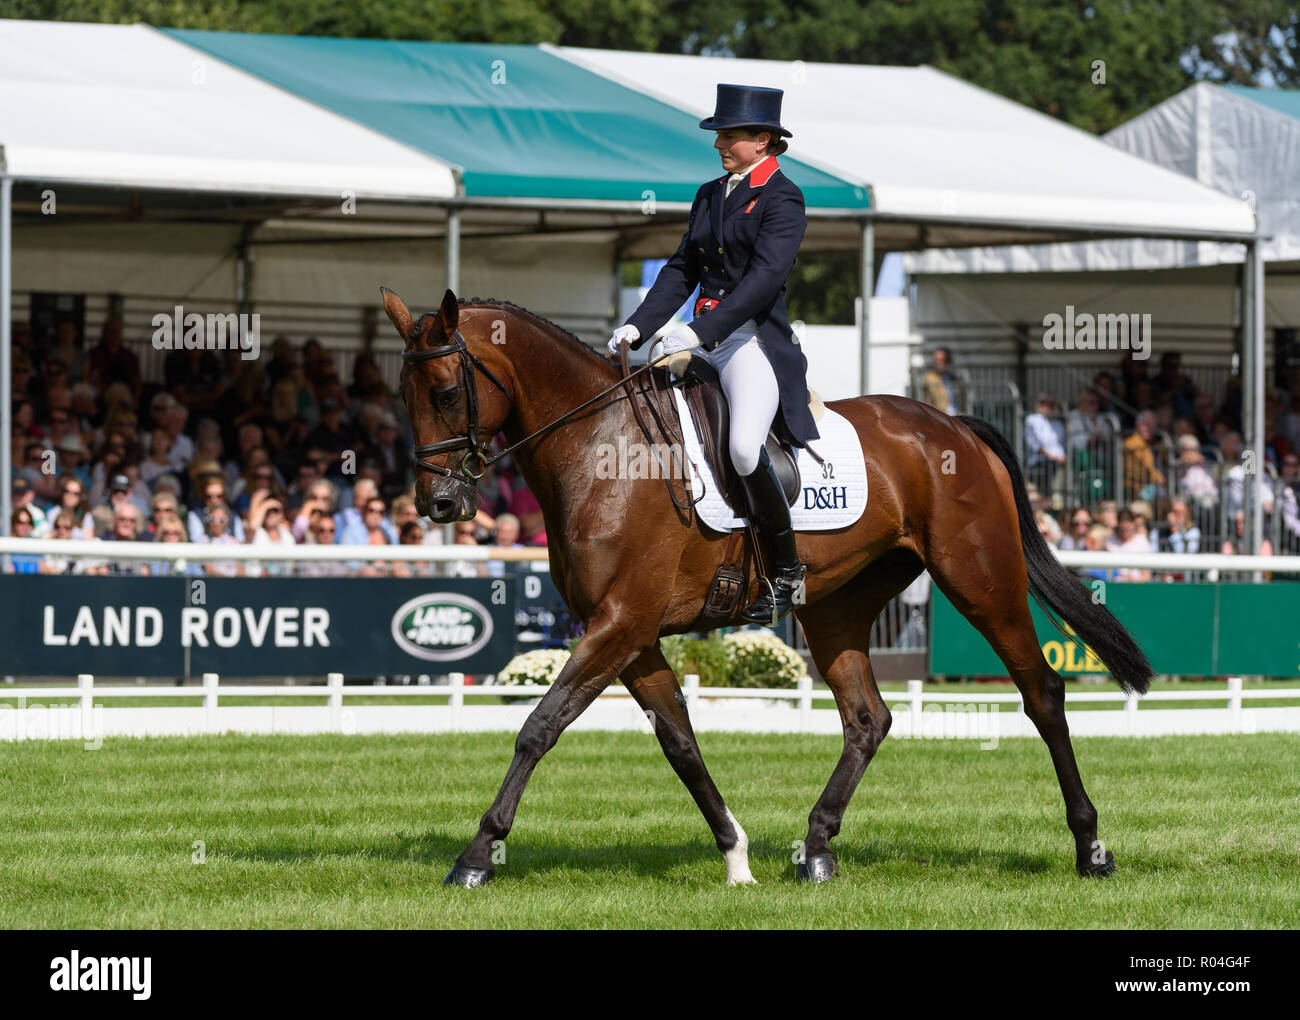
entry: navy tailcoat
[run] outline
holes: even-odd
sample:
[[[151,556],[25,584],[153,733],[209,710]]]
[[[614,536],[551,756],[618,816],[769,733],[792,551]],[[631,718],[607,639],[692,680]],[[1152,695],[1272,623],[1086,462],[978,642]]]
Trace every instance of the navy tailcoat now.
[[[780,170],[776,157],[767,157],[724,199],[728,175],[709,181],[698,190],[690,211],[687,232],[637,310],[626,322],[638,328],[641,338],[632,346],[637,349],[661,328],[699,285],[701,289],[692,326],[703,347],[710,350],[750,319],[756,323],[758,342],[773,369],[780,390],[780,407],[775,424],[779,436],[796,447],[820,436],[807,404],[806,360],[789,324],[785,300],[786,284],[806,229],[805,204],[801,190]]]

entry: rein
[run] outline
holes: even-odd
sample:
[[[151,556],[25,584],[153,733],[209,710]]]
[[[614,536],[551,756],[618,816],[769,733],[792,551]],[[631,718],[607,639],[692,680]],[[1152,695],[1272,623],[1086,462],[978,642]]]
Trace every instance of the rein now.
[[[403,363],[416,363],[458,354],[462,364],[462,387],[466,393],[467,409],[467,435],[428,444],[416,445],[412,452],[412,458],[417,467],[450,477],[458,474],[467,481],[477,482],[491,465],[504,458],[518,448],[550,432],[617,388],[625,386],[652,367],[648,363],[546,425],[494,455],[490,456],[490,446],[482,442],[479,435],[478,398],[475,367],[489,378],[506,396],[510,396],[509,390],[476,355],[469,351],[462,335],[458,329],[453,331],[451,345],[414,351],[403,351],[401,356]],[[424,459],[436,454],[456,452],[462,449],[466,451],[457,470]],[[476,474],[470,465],[477,460],[479,469]],[[624,354],[623,370],[628,370]]]

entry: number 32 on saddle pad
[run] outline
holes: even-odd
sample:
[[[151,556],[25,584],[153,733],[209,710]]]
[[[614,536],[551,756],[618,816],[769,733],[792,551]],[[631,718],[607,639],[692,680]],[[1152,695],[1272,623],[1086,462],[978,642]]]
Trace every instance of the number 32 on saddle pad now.
[[[827,407],[817,425],[820,437],[810,443],[824,463],[820,463],[805,449],[796,450],[800,479],[799,492],[791,508],[792,526],[796,532],[830,531],[853,525],[861,516],[867,502],[867,480],[864,454],[856,431],[849,420]],[[709,466],[680,386],[672,386],[684,438],[691,497],[700,520],[711,529],[724,533],[746,526],[744,518],[738,517],[726,502]]]

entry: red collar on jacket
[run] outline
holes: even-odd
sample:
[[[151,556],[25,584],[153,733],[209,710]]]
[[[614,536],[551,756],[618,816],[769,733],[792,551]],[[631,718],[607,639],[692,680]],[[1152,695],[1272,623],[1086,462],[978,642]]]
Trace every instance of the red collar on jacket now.
[[[773,156],[767,158],[755,167],[748,175],[748,187],[760,187],[768,182],[771,177],[779,168],[777,157]],[[731,177],[729,173],[719,179],[719,183],[724,183]]]

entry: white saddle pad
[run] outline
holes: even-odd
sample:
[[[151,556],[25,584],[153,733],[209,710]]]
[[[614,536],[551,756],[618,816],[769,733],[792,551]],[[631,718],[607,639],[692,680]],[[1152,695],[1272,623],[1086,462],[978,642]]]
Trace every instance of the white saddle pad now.
[[[867,502],[867,480],[864,454],[856,430],[843,416],[828,408],[817,425],[821,437],[810,444],[826,463],[820,465],[805,448],[796,451],[800,478],[800,493],[791,509],[793,528],[799,532],[835,530],[849,526],[861,517]],[[701,497],[694,507],[701,521],[711,529],[724,533],[745,526],[745,519],[735,515],[724,499],[704,455],[694,423],[679,386],[673,386],[673,392],[685,441],[691,498]]]

